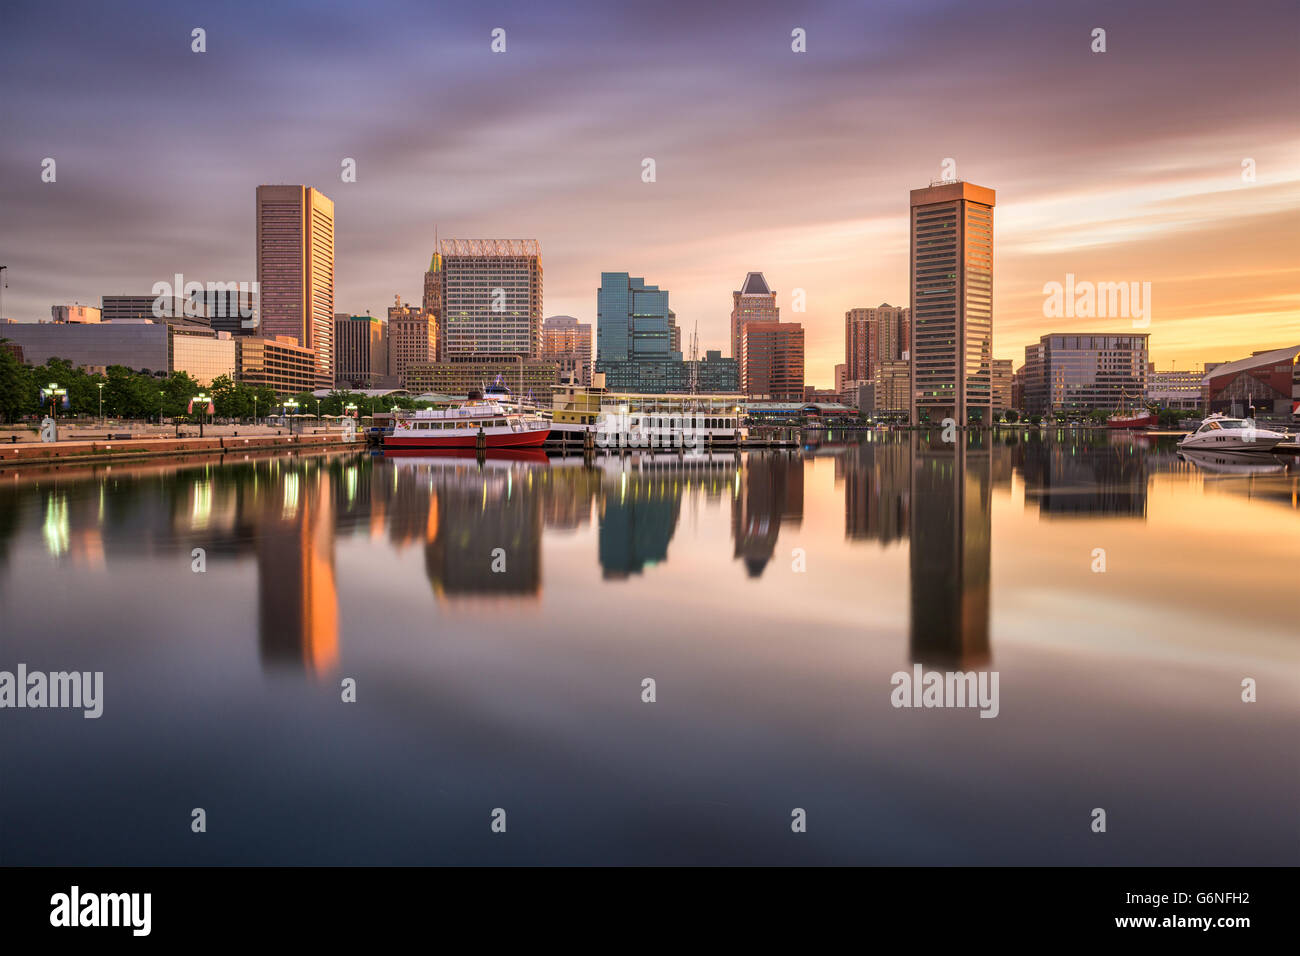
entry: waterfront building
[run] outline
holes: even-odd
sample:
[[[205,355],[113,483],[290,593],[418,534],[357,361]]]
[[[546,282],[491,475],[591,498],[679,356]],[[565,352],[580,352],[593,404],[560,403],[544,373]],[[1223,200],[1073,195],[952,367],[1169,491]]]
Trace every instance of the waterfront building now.
[[[22,348],[25,360],[33,365],[42,365],[52,359],[63,359],[78,367],[97,370],[116,365],[137,371],[158,374],[185,372],[206,386],[218,375],[233,375],[235,370],[234,344],[228,334],[215,332],[201,324],[145,319],[124,319],[111,322],[82,322],[0,323],[0,337],[10,339]]]
[[[991,365],[992,411],[994,421],[1014,407],[1012,391],[1013,379],[1012,359],[993,359]]]
[[[102,315],[101,310],[93,307],[75,304],[73,305],[52,305],[51,310],[52,320],[56,323],[100,323]]]
[[[680,350],[673,348],[674,313],[669,307],[669,292],[625,272],[602,272],[597,299],[597,344],[596,371],[606,374],[610,388],[641,392],[685,391],[689,386],[689,375]]]
[[[588,323],[582,323],[572,316],[552,316],[544,320],[541,358],[556,362],[559,366],[561,379],[572,376],[581,384],[590,386],[592,378],[592,326]]]
[[[1153,362],[1148,371],[1146,393],[1145,397],[1148,404],[1164,408],[1194,411],[1200,409],[1202,402],[1202,382],[1205,372],[1203,368],[1179,370],[1155,371]]]
[[[964,425],[974,417],[989,423],[992,417],[991,370],[993,345],[992,324],[993,280],[992,270],[994,190],[961,181],[937,183],[911,192],[910,288],[911,316],[909,355],[911,362],[910,417],[915,423],[924,418],[936,422],[949,417]]]
[[[304,185],[259,185],[256,192],[256,253],[260,319],[257,335],[274,341],[288,335],[315,354],[316,378],[321,388],[334,383],[333,354],[334,310],[334,202],[318,190]]]
[[[1049,333],[1041,337],[1039,343],[1025,347],[1024,400],[1026,414],[1043,416],[1080,414],[1095,410],[1115,410],[1126,404],[1131,407],[1140,403],[1146,395],[1149,334]]]
[[[382,318],[369,315],[348,316],[345,312],[335,315],[335,386],[350,388],[371,388],[388,384],[388,340],[387,325]]]
[[[802,400],[804,388],[804,331],[801,323],[774,322],[764,320],[745,323],[741,331],[741,363],[742,389],[747,395],[766,398],[773,401]]]
[[[911,312],[909,307],[896,307],[886,303],[874,308],[854,308],[845,312],[845,381],[869,381],[874,379],[875,371],[880,362],[901,360],[908,358]]]
[[[236,345],[236,380],[254,387],[267,386],[281,396],[314,390],[317,386],[318,360],[315,350],[299,345],[295,336],[271,338],[259,336],[241,336],[233,338]]]
[[[406,370],[413,365],[423,366],[437,361],[439,356],[437,351],[438,333],[435,316],[410,304],[403,305],[400,296],[395,296],[395,305],[389,308],[387,328],[388,346],[387,374],[393,378],[403,387],[409,387],[405,380]]]
[[[430,392],[445,395],[465,395],[472,389],[482,390],[493,384],[503,385],[510,389],[516,399],[542,406],[550,406],[553,391],[559,381],[559,366],[554,360],[532,359],[514,353],[496,354],[452,355],[442,361],[408,365],[404,371],[403,387],[415,394]]]
[[[542,330],[543,274],[539,243],[535,240],[448,240],[441,240],[431,271],[441,265],[441,313],[433,315],[435,323],[439,320],[437,360],[480,353],[495,355],[520,355],[536,359],[541,354]]]
[[[873,394],[876,414],[880,416],[901,417],[910,413],[911,363],[903,360],[881,361],[876,368],[873,383]]]
[[[733,306],[731,314],[731,340],[732,356],[739,359],[742,353],[742,333],[745,323],[752,321],[763,322],[779,322],[779,308],[776,303],[777,293],[771,290],[761,272],[748,272],[742,284],[741,289],[733,292]]]
[[[1256,352],[1250,356],[1233,362],[1218,364],[1207,363],[1202,380],[1203,409],[1208,413],[1221,412],[1233,415],[1244,415],[1253,407],[1257,414],[1290,415],[1300,401],[1300,345],[1285,348]]]

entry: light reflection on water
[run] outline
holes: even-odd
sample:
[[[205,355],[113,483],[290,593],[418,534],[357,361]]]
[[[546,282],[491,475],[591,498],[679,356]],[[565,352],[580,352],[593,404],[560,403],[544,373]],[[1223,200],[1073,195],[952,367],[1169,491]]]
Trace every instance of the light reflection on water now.
[[[1298,786],[1295,570],[1300,553],[1297,465],[1177,457],[1168,438],[1062,433],[970,435],[956,447],[927,436],[879,434],[787,452],[548,459],[543,455],[375,458],[349,454],[0,472],[0,587],[5,623],[0,666],[105,671],[105,717],[22,710],[3,713],[4,811],[0,856],[13,863],[400,862],[1295,863],[1291,821]],[[974,711],[893,709],[889,676],[914,664],[937,670],[997,669],[1002,697],[998,719],[980,720]],[[196,845],[187,827],[191,807],[204,806],[215,826]],[[493,839],[487,813],[499,805],[511,813],[510,837]],[[809,832],[794,838],[787,826],[793,806],[809,810]],[[1106,806],[1113,829],[1091,834],[1089,812]],[[1244,676],[1259,682],[1259,703],[1239,701]],[[357,680],[357,703],[339,701],[341,678]],[[657,680],[657,702],[641,702],[642,678]],[[194,549],[204,549],[206,572],[191,571]]]

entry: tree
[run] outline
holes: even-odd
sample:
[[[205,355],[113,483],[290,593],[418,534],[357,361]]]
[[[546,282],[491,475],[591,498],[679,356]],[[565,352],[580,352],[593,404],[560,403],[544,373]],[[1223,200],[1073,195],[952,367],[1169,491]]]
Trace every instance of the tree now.
[[[12,422],[23,416],[34,413],[37,405],[37,386],[29,368],[19,361],[17,356],[3,347],[4,339],[0,339],[0,418],[7,422]]]
[[[1004,417],[1007,423],[1014,424],[1019,420],[1019,414],[1017,410],[1013,409],[1007,409],[1004,414]]]

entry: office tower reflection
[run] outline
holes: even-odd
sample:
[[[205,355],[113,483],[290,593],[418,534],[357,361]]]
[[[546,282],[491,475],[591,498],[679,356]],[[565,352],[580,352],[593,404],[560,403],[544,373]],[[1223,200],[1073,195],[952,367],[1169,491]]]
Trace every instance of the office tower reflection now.
[[[599,514],[598,557],[604,579],[623,579],[666,560],[669,544],[675,532],[679,518],[682,493],[681,475],[677,470],[677,456],[644,455],[601,459],[602,489]]]
[[[268,473],[259,474],[253,501],[259,515],[256,541],[259,595],[259,634],[263,666],[289,666],[320,675],[335,669],[338,658],[338,601],[334,568],[334,509],[329,472],[318,463],[289,460],[276,463]]]
[[[1105,433],[1099,436],[1063,430],[1048,440],[1033,432],[1015,450],[1019,455],[1026,488],[1025,507],[1036,506],[1041,516],[1104,515],[1146,517],[1148,473],[1147,455],[1128,437],[1114,442]]]
[[[991,530],[990,460],[987,432],[956,433],[957,442],[943,442],[937,430],[911,434],[911,498],[913,507],[910,558],[911,584],[911,625],[910,648],[912,661],[944,670],[972,669],[986,664],[990,660],[989,611]]]
[[[787,523],[797,527],[802,524],[804,487],[804,461],[798,454],[783,452],[749,453],[742,468],[739,488],[732,502],[732,530],[735,541],[735,557],[743,560],[748,576],[756,578],[761,576],[767,564],[774,554],[781,524]]]
[[[911,452],[907,441],[885,436],[883,440],[871,440],[855,443],[835,459],[836,481],[844,483],[845,511],[845,537],[851,540],[875,540],[884,545],[905,539],[909,532]]]

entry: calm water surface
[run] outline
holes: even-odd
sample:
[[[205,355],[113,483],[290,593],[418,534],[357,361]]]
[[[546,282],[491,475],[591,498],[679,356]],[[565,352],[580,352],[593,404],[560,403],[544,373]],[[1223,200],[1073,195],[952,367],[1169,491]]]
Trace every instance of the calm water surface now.
[[[1300,689],[1300,466],[1179,460],[1170,439],[1064,433],[971,437],[962,447],[881,434],[789,452],[582,459],[373,458],[355,454],[0,471],[0,669],[104,671],[104,716],[88,721],[77,711],[0,710],[0,862],[11,864],[512,863],[1296,864],[1298,853]],[[923,669],[998,671],[1000,710],[893,708],[891,674]],[[192,808],[207,810],[207,833],[190,832]],[[791,833],[791,809],[807,810],[807,833]],[[1107,833],[1091,832],[1092,808],[1107,810]],[[507,833],[490,832],[492,809],[506,809]],[[1245,677],[1258,682],[1258,703],[1241,702]],[[356,703],[340,701],[343,679],[356,679]],[[642,679],[654,678],[657,701],[642,702]],[[206,572],[192,571],[192,549],[206,550]]]

